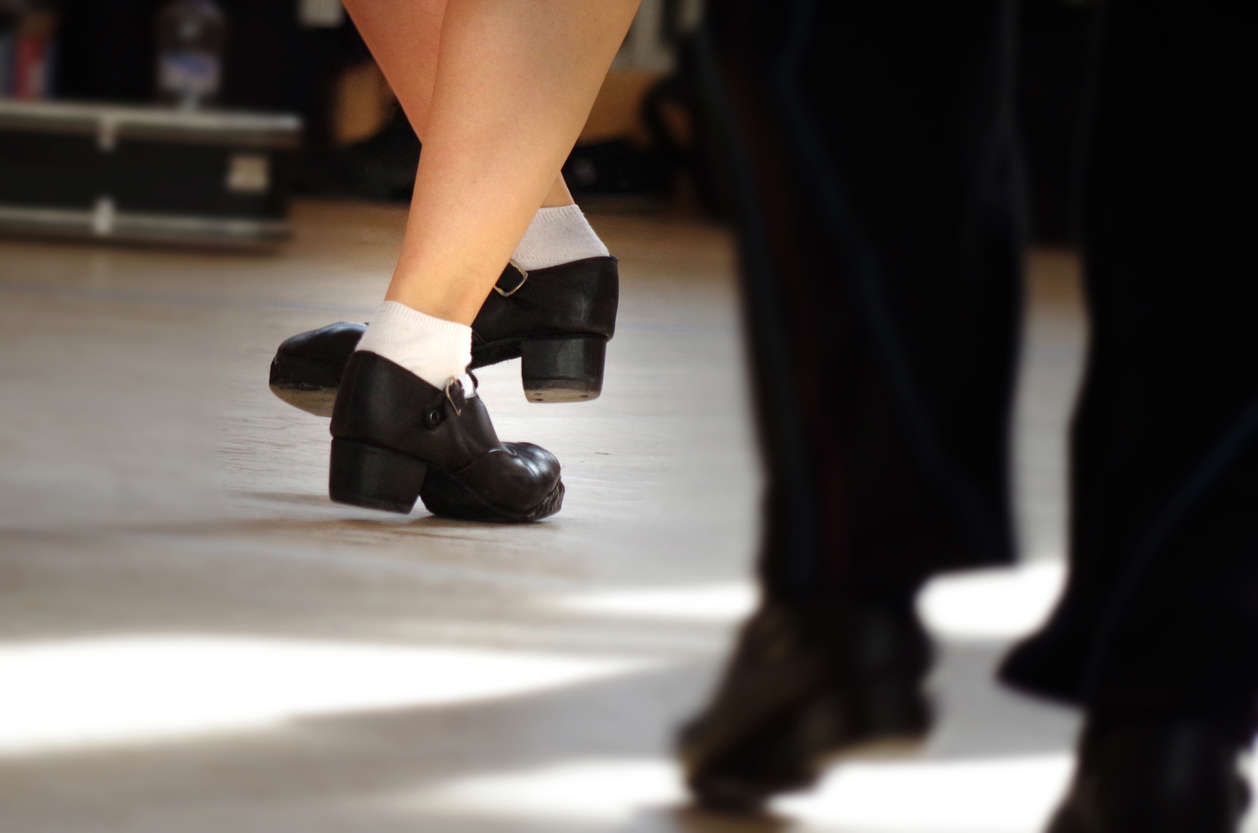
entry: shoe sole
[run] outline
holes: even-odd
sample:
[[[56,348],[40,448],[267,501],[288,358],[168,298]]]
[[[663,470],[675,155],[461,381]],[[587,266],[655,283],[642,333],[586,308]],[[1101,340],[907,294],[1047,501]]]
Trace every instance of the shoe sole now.
[[[326,388],[317,388],[296,385],[286,386],[281,383],[271,383],[270,389],[279,399],[292,406],[318,417],[331,418],[338,388],[334,387]]]

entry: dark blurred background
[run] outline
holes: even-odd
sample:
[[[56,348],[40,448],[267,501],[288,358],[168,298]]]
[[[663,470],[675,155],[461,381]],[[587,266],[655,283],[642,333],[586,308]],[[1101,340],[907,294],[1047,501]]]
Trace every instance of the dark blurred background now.
[[[0,200],[11,208],[40,200],[30,192],[59,192],[47,177],[107,164],[163,190],[145,205],[159,214],[164,200],[170,212],[236,211],[276,218],[292,195],[331,196],[397,201],[408,199],[419,148],[359,37],[335,0],[294,0],[262,3],[237,0],[0,0],[0,97],[24,103],[22,120],[0,114],[0,172],[11,181]],[[702,10],[697,0],[648,0],[564,171],[578,197],[639,209],[671,208],[719,218],[724,213],[723,180],[695,114],[690,33]],[[179,92],[164,88],[160,73],[190,57],[210,60],[213,65],[193,64],[184,77],[166,78],[166,87],[203,83],[213,87],[181,108],[211,113],[289,114],[300,117],[300,137],[270,159],[276,175],[268,179],[266,200],[229,204],[208,195],[202,207],[183,205],[168,195],[178,190],[180,164],[197,180],[207,165],[219,176],[222,154],[185,154],[158,172],[145,169],[143,159],[82,157],[89,149],[48,145],[31,136],[65,132],[64,127],[41,127],[27,104],[54,101],[100,105],[181,105]],[[1063,244],[1070,238],[1070,172],[1087,58],[1092,3],[1032,0],[1023,4],[1019,104],[1031,186],[1033,226],[1038,243]],[[32,141],[46,161],[39,179],[31,178]],[[71,189],[65,198],[81,209],[85,194]],[[222,147],[222,135],[205,144]]]

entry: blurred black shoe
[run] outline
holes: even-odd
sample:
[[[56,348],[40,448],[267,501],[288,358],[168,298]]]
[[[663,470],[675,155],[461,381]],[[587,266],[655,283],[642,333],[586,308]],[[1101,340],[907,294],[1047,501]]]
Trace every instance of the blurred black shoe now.
[[[871,751],[870,746],[921,741],[932,723],[932,709],[921,687],[931,661],[931,646],[909,603],[881,606],[858,606],[836,602],[819,612],[801,612],[767,601],[745,626],[716,694],[705,710],[681,730],[677,744],[687,783],[697,801],[708,808],[732,812],[755,812],[774,794],[808,788],[817,781],[829,757],[846,752]]]
[[[1163,725],[1123,725],[1089,726],[1080,745],[1078,767],[1071,789],[1048,829],[1048,833],[1237,833],[1250,800],[1250,788],[1237,769],[1242,744],[1203,724],[1182,723]]]

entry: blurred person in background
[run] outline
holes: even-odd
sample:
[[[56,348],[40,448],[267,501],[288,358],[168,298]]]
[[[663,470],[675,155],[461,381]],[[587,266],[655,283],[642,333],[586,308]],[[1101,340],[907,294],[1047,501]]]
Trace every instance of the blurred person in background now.
[[[682,730],[679,747],[689,784],[700,800],[718,808],[753,809],[778,792],[814,784],[824,757],[872,742],[922,738],[933,720],[923,686],[933,651],[913,605],[922,583],[942,570],[1011,563],[1016,551],[1010,504],[1010,419],[1019,341],[1024,234],[1022,180],[1012,112],[1014,2],[899,5],[728,0],[710,5],[705,37],[712,114],[729,140],[768,495],[759,573],[763,593],[708,707]],[[1049,622],[1006,657],[999,676],[1018,690],[1075,705],[1086,712],[1073,785],[1049,827],[1050,833],[1235,833],[1249,798],[1236,764],[1258,728],[1258,374],[1254,373],[1249,271],[1253,209],[1227,195],[1253,193],[1258,129],[1249,116],[1258,12],[1225,4],[1112,1],[1101,16],[1087,124],[1083,242],[1091,338],[1071,442],[1069,577]]]
[[[614,328],[618,295],[617,264],[573,201],[560,173],[636,12],[637,0],[345,0],[346,8],[423,144],[402,250],[386,295],[367,326],[340,323],[295,336],[281,345],[271,369],[272,388],[298,405],[332,418],[331,496],[336,501],[406,513],[419,498],[435,515],[472,520],[519,522],[537,520],[560,510],[564,491],[558,461],[548,451],[527,443],[503,443],[497,438],[468,369],[520,356],[525,393],[533,400],[563,402],[595,398],[601,389],[605,345]]]

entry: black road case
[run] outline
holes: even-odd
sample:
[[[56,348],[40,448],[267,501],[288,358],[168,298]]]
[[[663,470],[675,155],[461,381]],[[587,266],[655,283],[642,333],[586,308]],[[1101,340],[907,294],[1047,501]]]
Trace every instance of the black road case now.
[[[213,111],[184,111],[169,108],[0,100],[0,233],[236,246],[285,240],[291,233],[288,213],[291,152],[300,143],[301,123],[297,116]]]

